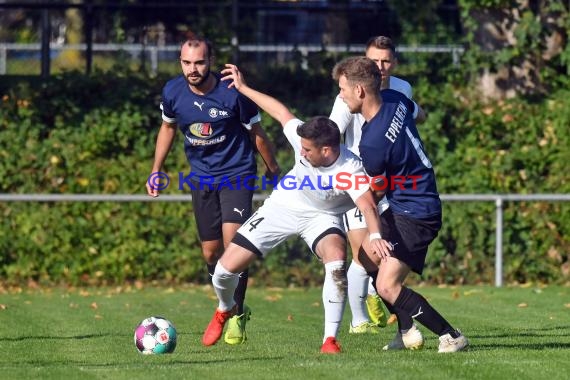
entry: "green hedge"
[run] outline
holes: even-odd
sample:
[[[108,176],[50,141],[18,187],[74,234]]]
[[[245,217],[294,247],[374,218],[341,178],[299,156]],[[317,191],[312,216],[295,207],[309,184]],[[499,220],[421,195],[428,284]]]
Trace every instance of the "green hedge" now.
[[[159,95],[166,78],[148,78],[119,70],[86,76],[73,72],[58,75],[46,82],[22,81],[1,88],[0,125],[0,193],[82,193],[145,194],[144,186],[151,166],[157,130],[160,124]],[[0,203],[0,277],[7,283],[22,283],[31,280],[48,284],[114,284],[129,281],[155,281],[167,283],[207,282],[191,205],[187,202],[116,203],[112,202],[12,203]],[[440,193],[569,193],[570,183],[565,166],[570,160],[570,92],[561,90],[540,101],[519,99],[491,104],[479,103],[468,91],[444,84],[436,86],[420,81],[415,88],[416,96],[429,115],[421,133],[437,173]],[[533,281],[562,283],[570,281],[570,205],[566,203],[532,202],[510,203],[505,204],[504,270],[507,282]],[[432,246],[423,280],[441,283],[492,283],[494,278],[495,206],[490,203],[444,203],[444,226],[438,239]],[[252,74],[251,82],[268,91],[279,88],[275,95],[295,109],[300,117],[329,113],[336,90],[327,70],[308,72],[293,68],[266,69]],[[253,280],[268,285],[304,285],[320,283],[322,268],[299,239],[290,239],[253,268]],[[278,146],[278,157],[285,169],[292,163],[291,153],[275,122],[266,116],[263,123]],[[178,139],[164,169],[172,176],[189,170]],[[313,67],[328,67],[332,63],[324,60]],[[174,185],[165,194],[181,194]]]

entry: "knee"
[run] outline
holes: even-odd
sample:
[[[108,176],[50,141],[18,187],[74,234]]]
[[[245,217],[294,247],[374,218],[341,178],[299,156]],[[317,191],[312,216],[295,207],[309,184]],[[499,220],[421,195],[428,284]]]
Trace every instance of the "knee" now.
[[[221,244],[203,244],[202,247],[202,251],[203,257],[206,263],[212,265],[216,264],[216,263],[222,255],[223,252]]]
[[[325,263],[336,261],[346,261],[346,250],[339,247],[333,247],[335,248],[324,250],[322,252],[320,256],[317,252],[317,255],[321,257],[321,258],[324,264]]]
[[[401,289],[401,286],[395,285],[394,284],[382,283],[380,280],[380,283],[377,283],[377,291],[381,298],[387,301],[392,304],[395,302]]]

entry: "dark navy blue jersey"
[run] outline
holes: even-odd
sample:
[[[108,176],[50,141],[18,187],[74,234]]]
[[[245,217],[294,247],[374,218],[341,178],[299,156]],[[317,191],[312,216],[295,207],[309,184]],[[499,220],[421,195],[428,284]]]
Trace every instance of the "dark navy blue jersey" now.
[[[260,115],[256,104],[241,94],[234,88],[228,88],[228,83],[220,81],[219,76],[215,75],[217,84],[210,92],[204,95],[198,95],[192,92],[184,76],[181,75],[167,82],[163,90],[161,107],[163,120],[169,123],[176,123],[183,135],[186,156],[191,166],[191,171],[197,176],[204,176],[214,183],[218,183],[226,179],[256,174],[256,164],[252,142],[248,131],[253,123],[260,122]]]
[[[383,90],[381,94],[383,103],[378,113],[367,123],[363,127],[359,150],[366,171],[370,176],[387,181],[377,185],[378,189],[386,190],[386,195],[391,208],[394,213],[420,219],[441,214],[441,204],[436,184],[435,174],[431,163],[426,154],[413,118],[414,105],[405,95],[393,90]]]

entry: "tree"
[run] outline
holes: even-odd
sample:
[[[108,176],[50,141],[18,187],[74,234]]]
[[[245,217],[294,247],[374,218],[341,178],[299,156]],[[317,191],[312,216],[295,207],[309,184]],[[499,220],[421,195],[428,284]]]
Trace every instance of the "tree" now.
[[[484,98],[496,99],[513,97],[518,94],[529,95],[538,95],[543,94],[553,87],[565,82],[570,68],[570,48],[567,43],[570,29],[569,12],[569,5],[557,0],[460,0],[464,25],[467,31],[467,42],[470,46],[465,58],[478,89]]]

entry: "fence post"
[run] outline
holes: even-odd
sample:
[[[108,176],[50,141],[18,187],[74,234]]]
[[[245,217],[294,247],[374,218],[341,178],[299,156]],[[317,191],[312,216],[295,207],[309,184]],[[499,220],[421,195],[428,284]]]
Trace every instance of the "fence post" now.
[[[158,71],[158,48],[155,46],[150,46],[149,50],[151,69],[151,73],[153,76],[157,75]],[[144,45],[143,44],[143,48],[144,50]],[[143,53],[144,55],[144,51],[143,50]]]
[[[495,287],[502,287],[503,277],[502,279],[503,268],[502,270],[503,258],[502,246],[503,236],[503,199],[500,195],[495,201],[496,207],[496,233],[495,256]]]
[[[2,43],[0,43],[0,75],[5,75],[7,72],[7,48],[6,44]]]
[[[41,23],[42,27],[41,40],[41,77],[46,80],[50,74],[50,61],[51,59],[50,42],[51,29],[50,24],[49,11],[47,8],[42,10],[42,14]]]

